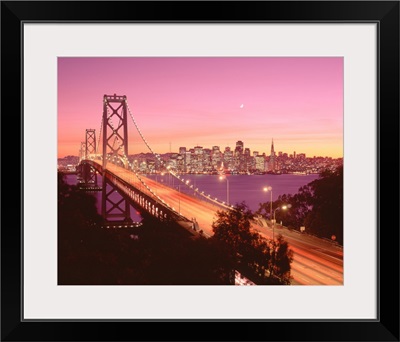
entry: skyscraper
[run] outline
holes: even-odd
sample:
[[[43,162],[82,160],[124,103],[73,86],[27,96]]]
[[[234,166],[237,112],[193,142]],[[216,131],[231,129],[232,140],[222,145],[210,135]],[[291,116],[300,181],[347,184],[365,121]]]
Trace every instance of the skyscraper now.
[[[271,156],[275,156],[274,145],[273,139],[272,137],[271,151]]]
[[[241,153],[243,153],[244,145],[242,141],[238,141],[237,140],[236,145],[235,151],[237,151]]]
[[[269,171],[275,172],[276,168],[276,155],[274,149],[274,143],[272,138],[271,151],[269,161]]]
[[[234,156],[234,164],[235,168],[237,171],[241,171],[243,168],[243,162],[244,158],[243,157],[244,145],[242,141],[237,141],[236,144]]]

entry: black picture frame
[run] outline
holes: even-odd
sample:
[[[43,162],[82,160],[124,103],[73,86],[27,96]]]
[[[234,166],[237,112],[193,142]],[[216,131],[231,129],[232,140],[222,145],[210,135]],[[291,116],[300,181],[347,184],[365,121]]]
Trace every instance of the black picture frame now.
[[[398,200],[399,180],[399,1],[224,1],[5,1],[1,1],[1,127],[2,132],[1,161],[2,214],[1,219],[1,340],[6,341],[119,341],[134,340],[157,341],[209,341],[213,340],[250,341],[399,341],[399,204]],[[379,28],[378,61],[379,76],[378,81],[378,196],[377,200],[378,218],[378,320],[282,320],[172,320],[102,321],[90,320],[74,321],[41,320],[25,322],[22,318],[22,264],[23,180],[23,114],[22,91],[23,73],[21,64],[22,56],[22,23],[27,22],[58,22],[62,21],[89,22],[127,21],[162,22],[272,22],[347,22],[351,23],[376,22]]]

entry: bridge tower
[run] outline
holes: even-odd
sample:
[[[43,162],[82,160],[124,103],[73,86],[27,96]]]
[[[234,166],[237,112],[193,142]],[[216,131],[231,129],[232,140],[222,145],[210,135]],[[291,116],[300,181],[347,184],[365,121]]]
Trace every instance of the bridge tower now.
[[[79,164],[77,167],[77,177],[80,183],[83,177],[83,164],[80,162],[85,159],[85,155],[86,149],[85,142],[81,142],[80,148],[79,151]]]
[[[119,191],[113,181],[108,178],[106,167],[108,161],[116,163],[122,163],[126,169],[128,166],[128,137],[127,116],[128,114],[126,96],[115,95],[104,95],[103,100],[103,130],[102,134],[103,140],[103,157],[102,212],[103,219],[108,223],[115,222],[125,223],[132,222],[130,212],[130,205],[128,199],[121,194],[118,196]]]
[[[124,167],[128,168],[127,156],[128,158],[128,140],[127,117],[127,108],[126,97],[125,95],[121,96],[115,94],[113,95],[104,95],[103,100],[103,169],[106,169],[107,159],[108,157],[116,163],[123,163]],[[116,118],[116,122],[112,120]]]
[[[80,155],[80,161],[83,161],[81,160],[86,159],[86,147],[85,142],[81,142]]]
[[[86,150],[85,148],[86,154],[86,158],[90,157],[88,156],[96,153],[96,138],[95,129],[86,129],[86,137],[85,144]]]
[[[85,142],[81,142],[81,161],[79,169],[81,181],[80,182],[80,188],[87,190],[102,190],[98,186],[98,179],[97,175],[98,173],[96,169],[90,164],[84,161],[90,158],[93,159],[96,152],[96,148],[95,129],[86,129]]]

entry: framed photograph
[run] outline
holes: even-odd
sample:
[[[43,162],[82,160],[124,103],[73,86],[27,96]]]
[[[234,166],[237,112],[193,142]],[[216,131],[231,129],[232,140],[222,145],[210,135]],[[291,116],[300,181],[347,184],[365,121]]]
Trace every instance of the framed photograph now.
[[[3,1],[1,5],[2,39],[2,82],[3,178],[1,339],[5,341],[58,340],[100,341],[155,340],[399,341],[399,232],[398,211],[399,165],[399,1],[357,1],[157,2],[125,1],[39,2]],[[14,128],[18,133],[17,146],[7,146]],[[195,328],[189,336],[183,323]]]

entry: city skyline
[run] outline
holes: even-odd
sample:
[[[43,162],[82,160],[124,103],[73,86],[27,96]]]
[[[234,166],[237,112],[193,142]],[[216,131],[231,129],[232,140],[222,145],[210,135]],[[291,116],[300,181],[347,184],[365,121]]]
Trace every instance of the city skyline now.
[[[149,144],[156,153],[179,152],[179,147],[199,145],[208,148],[219,146],[222,152],[226,146],[234,147],[239,135],[247,148],[268,155],[272,138],[279,144],[274,151],[286,153],[305,153],[308,157],[317,156],[343,158],[343,58],[292,58],[243,57],[227,58],[216,57],[198,58],[193,57],[99,58],[60,57],[58,61],[58,157],[77,155],[87,128],[94,128],[99,135],[102,115],[102,99],[104,94],[126,95],[132,114]],[[129,154],[145,153],[144,144],[139,146],[141,139],[132,122],[128,116]]]
[[[157,154],[163,155],[170,154],[180,154],[179,150],[184,147],[188,151],[193,150],[197,147],[201,147],[204,150],[208,150],[212,151],[213,147],[218,147],[221,153],[224,153],[225,148],[229,147],[230,151],[234,151],[236,146],[236,142],[234,143],[222,146],[216,145],[215,144],[207,146],[199,144],[199,145],[184,146],[180,146],[174,149],[172,147],[171,151],[167,151],[162,153],[154,152]],[[309,155],[301,151],[293,150],[295,151],[284,151],[278,148],[275,148],[275,153],[277,157],[279,153],[285,154],[288,156],[293,156],[304,155],[308,158],[327,158],[340,159],[344,157],[333,157],[325,155]],[[253,150],[249,148],[252,156],[255,151],[260,155],[264,155],[267,157],[269,157],[271,153],[271,141],[269,146],[265,151]],[[152,153],[149,151],[140,151],[137,153],[129,153],[129,155],[145,154],[149,153],[150,154]],[[243,140],[239,140],[244,143],[244,149],[248,148],[246,144]],[[275,140],[273,145],[276,146]]]
[[[227,174],[245,174],[249,175],[270,173],[275,174],[286,174],[290,173],[301,174],[318,174],[325,170],[334,170],[338,167],[343,165],[343,158],[334,158],[326,156],[308,156],[304,153],[295,151],[291,154],[283,151],[276,151],[273,140],[271,142],[271,148],[269,154],[253,151],[245,147],[244,141],[238,140],[235,145],[235,149],[228,146],[222,149],[218,146],[207,147],[199,146],[190,147],[182,146],[176,151],[161,154],[148,152],[146,153],[128,154],[129,167],[135,169],[143,173],[147,174],[163,172],[167,169],[181,173],[220,174],[221,172]],[[68,156],[58,159],[58,167],[70,169],[79,162],[80,158],[93,158],[91,150],[86,150],[87,155],[84,157],[85,150],[81,150],[81,156]],[[160,157],[164,161],[160,164]],[[93,148],[92,142],[89,148]]]
[[[234,151],[236,142],[231,144],[222,146],[216,145],[215,144],[207,146],[201,145],[181,146],[175,148],[171,148],[171,151],[166,151],[160,154],[158,151],[154,151],[155,154],[163,155],[172,154],[180,154],[179,150],[184,147],[187,151],[192,150],[196,147],[200,147],[204,150],[212,150],[215,146],[219,148],[222,154],[223,152],[224,154],[225,148],[229,147],[230,151]],[[296,150],[292,151],[284,151],[278,148],[275,148],[275,153],[277,157],[279,153],[285,154],[290,157],[291,156],[305,155],[307,159],[308,158],[322,158],[343,159],[343,156],[338,157],[334,157],[326,155],[309,155],[301,151]],[[259,156],[260,155],[264,155],[269,158],[271,145],[264,151],[255,150],[249,149],[252,156],[253,152],[257,152]],[[148,150],[139,151],[134,153],[129,152],[128,156],[134,155],[145,154],[153,154]],[[74,153],[72,154],[63,156],[57,158],[61,159],[67,157],[79,157],[79,153]],[[241,140],[244,144],[244,149],[248,149],[247,148],[246,144]],[[274,140],[275,147],[276,145]]]

